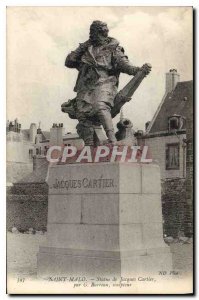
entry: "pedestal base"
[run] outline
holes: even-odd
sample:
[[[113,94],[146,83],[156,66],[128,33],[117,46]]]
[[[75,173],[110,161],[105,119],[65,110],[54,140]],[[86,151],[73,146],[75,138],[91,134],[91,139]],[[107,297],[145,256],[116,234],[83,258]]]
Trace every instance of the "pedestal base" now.
[[[39,250],[38,257],[38,275],[43,277],[52,276],[130,276],[156,274],[160,271],[172,270],[172,259],[169,247],[163,242],[162,217],[160,186],[160,174],[158,165],[146,164],[114,163],[101,163],[97,164],[56,165],[50,168],[48,181],[49,187],[49,199],[47,241]]]
[[[138,275],[141,276],[152,274],[158,275],[159,271],[171,270],[172,263],[171,258],[171,254],[168,248],[160,248],[150,252],[144,251],[136,251],[122,255],[120,252],[104,252],[100,253],[99,251],[79,251],[71,249],[49,248],[41,247],[38,256],[38,276],[45,276],[43,277],[52,276],[86,276],[93,277],[102,276],[110,277],[114,276],[119,277],[130,277]]]

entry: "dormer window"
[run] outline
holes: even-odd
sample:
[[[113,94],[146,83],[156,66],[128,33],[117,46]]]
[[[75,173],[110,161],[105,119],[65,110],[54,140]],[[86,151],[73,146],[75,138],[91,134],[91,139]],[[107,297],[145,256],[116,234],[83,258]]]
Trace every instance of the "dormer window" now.
[[[179,115],[172,115],[174,116],[170,116],[168,119],[168,130],[170,131],[174,130],[178,130],[182,129],[182,128],[185,123],[185,118]]]
[[[179,122],[178,118],[174,117],[173,117],[169,119],[169,130],[177,130],[179,127]]]

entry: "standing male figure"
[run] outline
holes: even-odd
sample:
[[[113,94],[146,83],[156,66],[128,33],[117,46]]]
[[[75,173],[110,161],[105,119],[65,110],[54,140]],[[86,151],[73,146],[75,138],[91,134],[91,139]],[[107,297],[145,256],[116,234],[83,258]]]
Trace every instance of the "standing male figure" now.
[[[111,109],[114,103],[113,102],[116,95],[119,81],[119,76],[121,72],[131,75],[134,75],[141,69],[130,64],[128,58],[124,53],[124,49],[119,44],[117,40],[108,36],[108,28],[106,23],[99,21],[93,21],[90,27],[90,33],[89,40],[79,45],[77,49],[73,51],[66,57],[65,66],[69,68],[76,68],[79,72],[76,84],[74,90],[77,94],[76,101],[76,110],[79,123],[77,126],[77,130],[79,135],[84,141],[86,145],[94,145],[94,126],[102,125],[106,133],[108,140],[108,142],[114,144],[116,141],[111,114]]]

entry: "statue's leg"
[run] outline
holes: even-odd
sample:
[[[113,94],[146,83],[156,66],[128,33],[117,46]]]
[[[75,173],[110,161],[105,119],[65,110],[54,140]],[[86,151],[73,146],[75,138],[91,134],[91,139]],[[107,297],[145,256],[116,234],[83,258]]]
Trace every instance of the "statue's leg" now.
[[[76,112],[77,118],[79,122],[77,126],[76,125],[77,132],[80,138],[82,138],[84,141],[85,145],[88,145],[93,146],[94,144],[94,130],[92,122],[88,116],[88,112],[89,114],[92,110],[92,105],[80,99],[82,95],[78,95],[77,100],[77,105]]]
[[[99,102],[98,104],[97,115],[98,119],[99,117],[100,122],[102,125],[105,131],[107,136],[110,143],[115,143],[116,141],[116,139],[114,131],[112,119],[111,114],[111,108],[107,103],[103,102]]]
[[[83,119],[85,118],[81,119],[80,118],[79,122],[76,127],[79,137],[83,139],[86,146],[87,145],[94,146],[94,129],[92,125],[92,122],[87,119]]]

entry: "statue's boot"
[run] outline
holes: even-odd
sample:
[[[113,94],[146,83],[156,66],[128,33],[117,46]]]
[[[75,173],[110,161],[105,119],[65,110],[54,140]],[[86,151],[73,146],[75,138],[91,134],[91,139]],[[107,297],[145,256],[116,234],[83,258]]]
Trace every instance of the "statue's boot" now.
[[[106,134],[108,138],[108,143],[116,144],[115,143],[117,142],[114,131],[113,129],[108,129],[110,130],[106,130]]]

